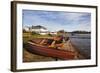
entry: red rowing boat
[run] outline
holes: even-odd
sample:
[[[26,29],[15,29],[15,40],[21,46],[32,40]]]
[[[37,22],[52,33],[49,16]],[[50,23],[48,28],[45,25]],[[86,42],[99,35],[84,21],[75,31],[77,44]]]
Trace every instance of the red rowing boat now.
[[[73,59],[74,59],[76,55],[75,52],[70,51],[60,50],[56,48],[57,49],[46,46],[44,46],[39,44],[33,40],[32,40],[30,41],[26,44],[27,50],[31,52],[32,53],[44,56],[56,58],[64,60]]]

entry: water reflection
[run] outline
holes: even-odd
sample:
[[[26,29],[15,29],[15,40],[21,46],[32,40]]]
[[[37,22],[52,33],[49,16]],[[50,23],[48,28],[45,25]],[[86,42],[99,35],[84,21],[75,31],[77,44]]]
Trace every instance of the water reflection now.
[[[91,55],[91,38],[90,34],[73,34],[75,35],[71,35],[69,36],[72,43],[72,44],[76,46],[80,53],[86,57],[86,58],[90,59]]]

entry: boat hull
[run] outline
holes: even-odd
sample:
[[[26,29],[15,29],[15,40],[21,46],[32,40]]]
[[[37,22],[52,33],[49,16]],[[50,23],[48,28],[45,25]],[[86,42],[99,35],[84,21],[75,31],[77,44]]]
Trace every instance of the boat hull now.
[[[75,52],[68,51],[56,49],[54,48],[50,48],[46,46],[42,46],[36,45],[36,44],[32,42],[28,42],[26,45],[26,49],[30,52],[34,54],[42,55],[43,56],[56,58],[64,60],[73,59],[75,58]]]

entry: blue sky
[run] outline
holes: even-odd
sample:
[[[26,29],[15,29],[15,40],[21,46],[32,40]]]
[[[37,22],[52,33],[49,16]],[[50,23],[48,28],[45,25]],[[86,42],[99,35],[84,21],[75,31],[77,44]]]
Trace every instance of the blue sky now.
[[[79,30],[86,31],[90,31],[91,29],[91,13],[84,13],[80,12],[82,13],[77,12],[73,12],[61,11],[47,11],[33,10],[23,10],[23,14],[22,12],[23,18],[22,16],[23,23],[23,27],[25,26],[40,25],[45,27],[50,31],[56,31],[61,30],[70,31],[68,32]]]

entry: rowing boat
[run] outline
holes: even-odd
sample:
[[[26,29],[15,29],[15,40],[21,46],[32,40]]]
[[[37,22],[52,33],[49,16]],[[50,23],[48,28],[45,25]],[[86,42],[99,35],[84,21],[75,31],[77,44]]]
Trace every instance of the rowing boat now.
[[[30,40],[26,45],[27,50],[32,53],[34,54],[43,55],[41,56],[51,57],[64,60],[73,59],[75,58],[76,54],[75,52],[71,51],[61,50],[56,48],[48,47],[47,45],[43,45],[39,44],[40,43],[33,40]]]

